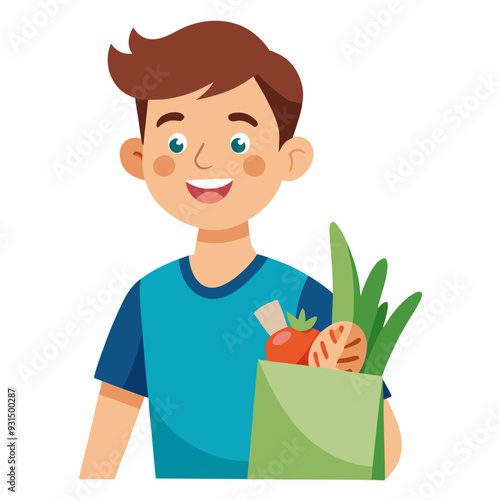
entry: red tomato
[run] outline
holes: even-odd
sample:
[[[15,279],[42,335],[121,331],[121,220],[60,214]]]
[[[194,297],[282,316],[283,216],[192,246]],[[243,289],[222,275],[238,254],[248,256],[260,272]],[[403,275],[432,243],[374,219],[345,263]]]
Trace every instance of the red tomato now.
[[[287,363],[304,365],[308,365],[308,354],[312,344],[320,332],[314,328],[304,331],[298,331],[291,327],[287,327],[275,333],[267,340],[265,348],[266,352],[266,357],[268,361],[282,362]]]

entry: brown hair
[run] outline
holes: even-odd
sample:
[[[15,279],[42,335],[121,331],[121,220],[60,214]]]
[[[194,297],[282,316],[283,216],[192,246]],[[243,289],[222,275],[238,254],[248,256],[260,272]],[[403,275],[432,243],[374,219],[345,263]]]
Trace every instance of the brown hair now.
[[[108,62],[111,77],[120,90],[136,99],[141,137],[143,142],[148,100],[172,98],[190,93],[212,84],[200,98],[210,97],[231,90],[254,77],[270,105],[278,125],[280,133],[279,148],[294,135],[302,104],[302,87],[299,75],[288,60],[271,50],[251,31],[237,24],[221,21],[207,21],[188,26],[165,37],[157,39],[142,38],[134,29],[130,34],[129,43],[131,54],[122,53],[110,45]]]

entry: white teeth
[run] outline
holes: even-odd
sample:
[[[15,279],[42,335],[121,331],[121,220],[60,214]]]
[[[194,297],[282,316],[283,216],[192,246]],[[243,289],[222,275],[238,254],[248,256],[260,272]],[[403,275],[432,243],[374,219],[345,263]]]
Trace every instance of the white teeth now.
[[[233,179],[219,178],[221,179],[205,179],[193,180],[185,181],[189,184],[195,187],[203,189],[214,189],[222,187],[227,185],[231,183]]]

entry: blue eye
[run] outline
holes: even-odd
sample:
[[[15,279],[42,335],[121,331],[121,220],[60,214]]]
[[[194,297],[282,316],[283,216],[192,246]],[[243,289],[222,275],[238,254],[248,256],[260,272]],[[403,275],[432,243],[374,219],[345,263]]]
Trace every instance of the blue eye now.
[[[185,150],[185,149],[187,145],[187,141],[186,137],[182,134],[178,133],[175,133],[170,137],[168,142],[169,148],[173,153],[180,153]]]
[[[250,144],[250,139],[246,134],[242,133],[237,133],[231,138],[230,142],[230,146],[233,152],[240,154],[244,153],[249,150]]]

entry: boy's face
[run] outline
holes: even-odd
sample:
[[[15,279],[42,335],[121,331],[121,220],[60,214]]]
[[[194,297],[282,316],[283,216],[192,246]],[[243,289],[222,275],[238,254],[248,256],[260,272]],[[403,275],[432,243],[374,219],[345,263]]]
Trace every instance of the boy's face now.
[[[301,176],[309,167],[313,154],[311,145],[303,138],[295,137],[286,142],[279,151],[279,134],[276,120],[270,106],[256,81],[252,78],[240,86],[221,94],[206,98],[198,99],[209,87],[175,98],[148,101],[144,140],[144,144],[138,139],[128,139],[121,148],[121,161],[128,172],[146,181],[148,188],[155,199],[169,214],[186,223],[202,229],[213,230],[227,229],[240,225],[259,213],[273,198],[283,180],[292,180]]]

